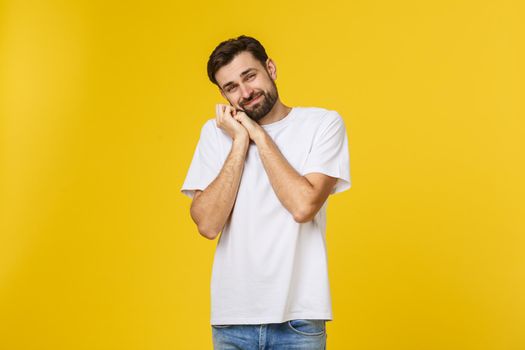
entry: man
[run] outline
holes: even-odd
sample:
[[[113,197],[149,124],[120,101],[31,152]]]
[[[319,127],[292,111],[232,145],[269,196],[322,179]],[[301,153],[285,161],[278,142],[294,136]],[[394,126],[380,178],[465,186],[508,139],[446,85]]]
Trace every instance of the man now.
[[[246,35],[223,42],[216,47],[208,60],[208,75],[230,105],[217,105],[216,118],[208,120],[204,125],[186,178],[181,191],[193,199],[190,213],[201,235],[212,240],[222,231],[215,252],[211,282],[211,320],[214,349],[258,349],[325,349],[326,339],[325,321],[332,319],[325,239],[327,196],[350,188],[350,173],[347,135],[343,120],[337,112],[315,107],[288,107],[280,100],[276,86],[276,66],[259,41]]]

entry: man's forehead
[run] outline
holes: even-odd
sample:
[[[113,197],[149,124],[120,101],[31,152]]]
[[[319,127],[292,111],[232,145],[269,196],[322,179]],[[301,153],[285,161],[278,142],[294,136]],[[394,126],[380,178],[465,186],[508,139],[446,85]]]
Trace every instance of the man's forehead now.
[[[248,51],[244,51],[235,56],[232,61],[228,64],[222,67],[216,72],[215,77],[217,81],[221,86],[226,84],[233,80],[240,78],[243,73],[250,69],[255,69],[260,70],[262,67],[261,63]]]

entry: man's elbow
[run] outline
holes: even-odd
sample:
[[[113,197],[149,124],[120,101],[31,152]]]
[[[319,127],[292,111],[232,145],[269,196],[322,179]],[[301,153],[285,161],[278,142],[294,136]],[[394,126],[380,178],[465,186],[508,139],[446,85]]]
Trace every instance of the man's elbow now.
[[[195,224],[196,224],[199,234],[204,237],[211,240],[215,239],[218,235],[220,231],[213,228],[208,225],[204,221],[196,212],[194,207],[192,206],[191,210],[190,211],[190,215]]]
[[[298,223],[305,223],[310,221],[314,218],[318,211],[315,207],[310,205],[311,206],[304,206],[297,209],[292,213],[294,220]]]
[[[197,228],[200,234],[204,237],[210,240],[212,240],[216,238],[219,234],[220,230],[214,228],[201,220],[198,221],[194,220],[197,226]]]
[[[216,230],[213,230],[197,225],[199,233],[204,237],[210,240],[214,240],[219,234],[220,233]]]

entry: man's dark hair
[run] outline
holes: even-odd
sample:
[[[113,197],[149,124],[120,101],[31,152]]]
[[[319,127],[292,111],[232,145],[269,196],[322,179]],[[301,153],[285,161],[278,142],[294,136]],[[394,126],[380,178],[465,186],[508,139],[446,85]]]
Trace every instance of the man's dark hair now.
[[[207,65],[207,70],[210,81],[220,87],[215,77],[216,72],[222,67],[228,64],[240,53],[244,51],[251,52],[255,59],[261,62],[261,63],[264,68],[268,57],[264,48],[259,41],[252,37],[241,35],[241,36],[224,41],[216,47],[210,56]]]

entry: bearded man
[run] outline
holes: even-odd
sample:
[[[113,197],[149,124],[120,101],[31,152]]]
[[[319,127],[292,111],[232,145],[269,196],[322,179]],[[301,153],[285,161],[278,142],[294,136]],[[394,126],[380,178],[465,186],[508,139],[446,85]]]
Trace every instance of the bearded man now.
[[[276,85],[276,66],[257,39],[243,35],[219,44],[210,55],[207,67],[209,80],[216,85],[229,104],[216,105],[216,116],[205,123],[181,191],[192,199],[190,214],[201,235],[212,240],[220,235],[215,251],[211,282],[211,323],[214,349],[326,349],[326,321],[332,321],[332,311],[328,272],[326,242],[326,208],[328,196],[348,189],[351,185],[348,142],[344,121],[337,112],[318,107],[289,107],[280,100]]]

